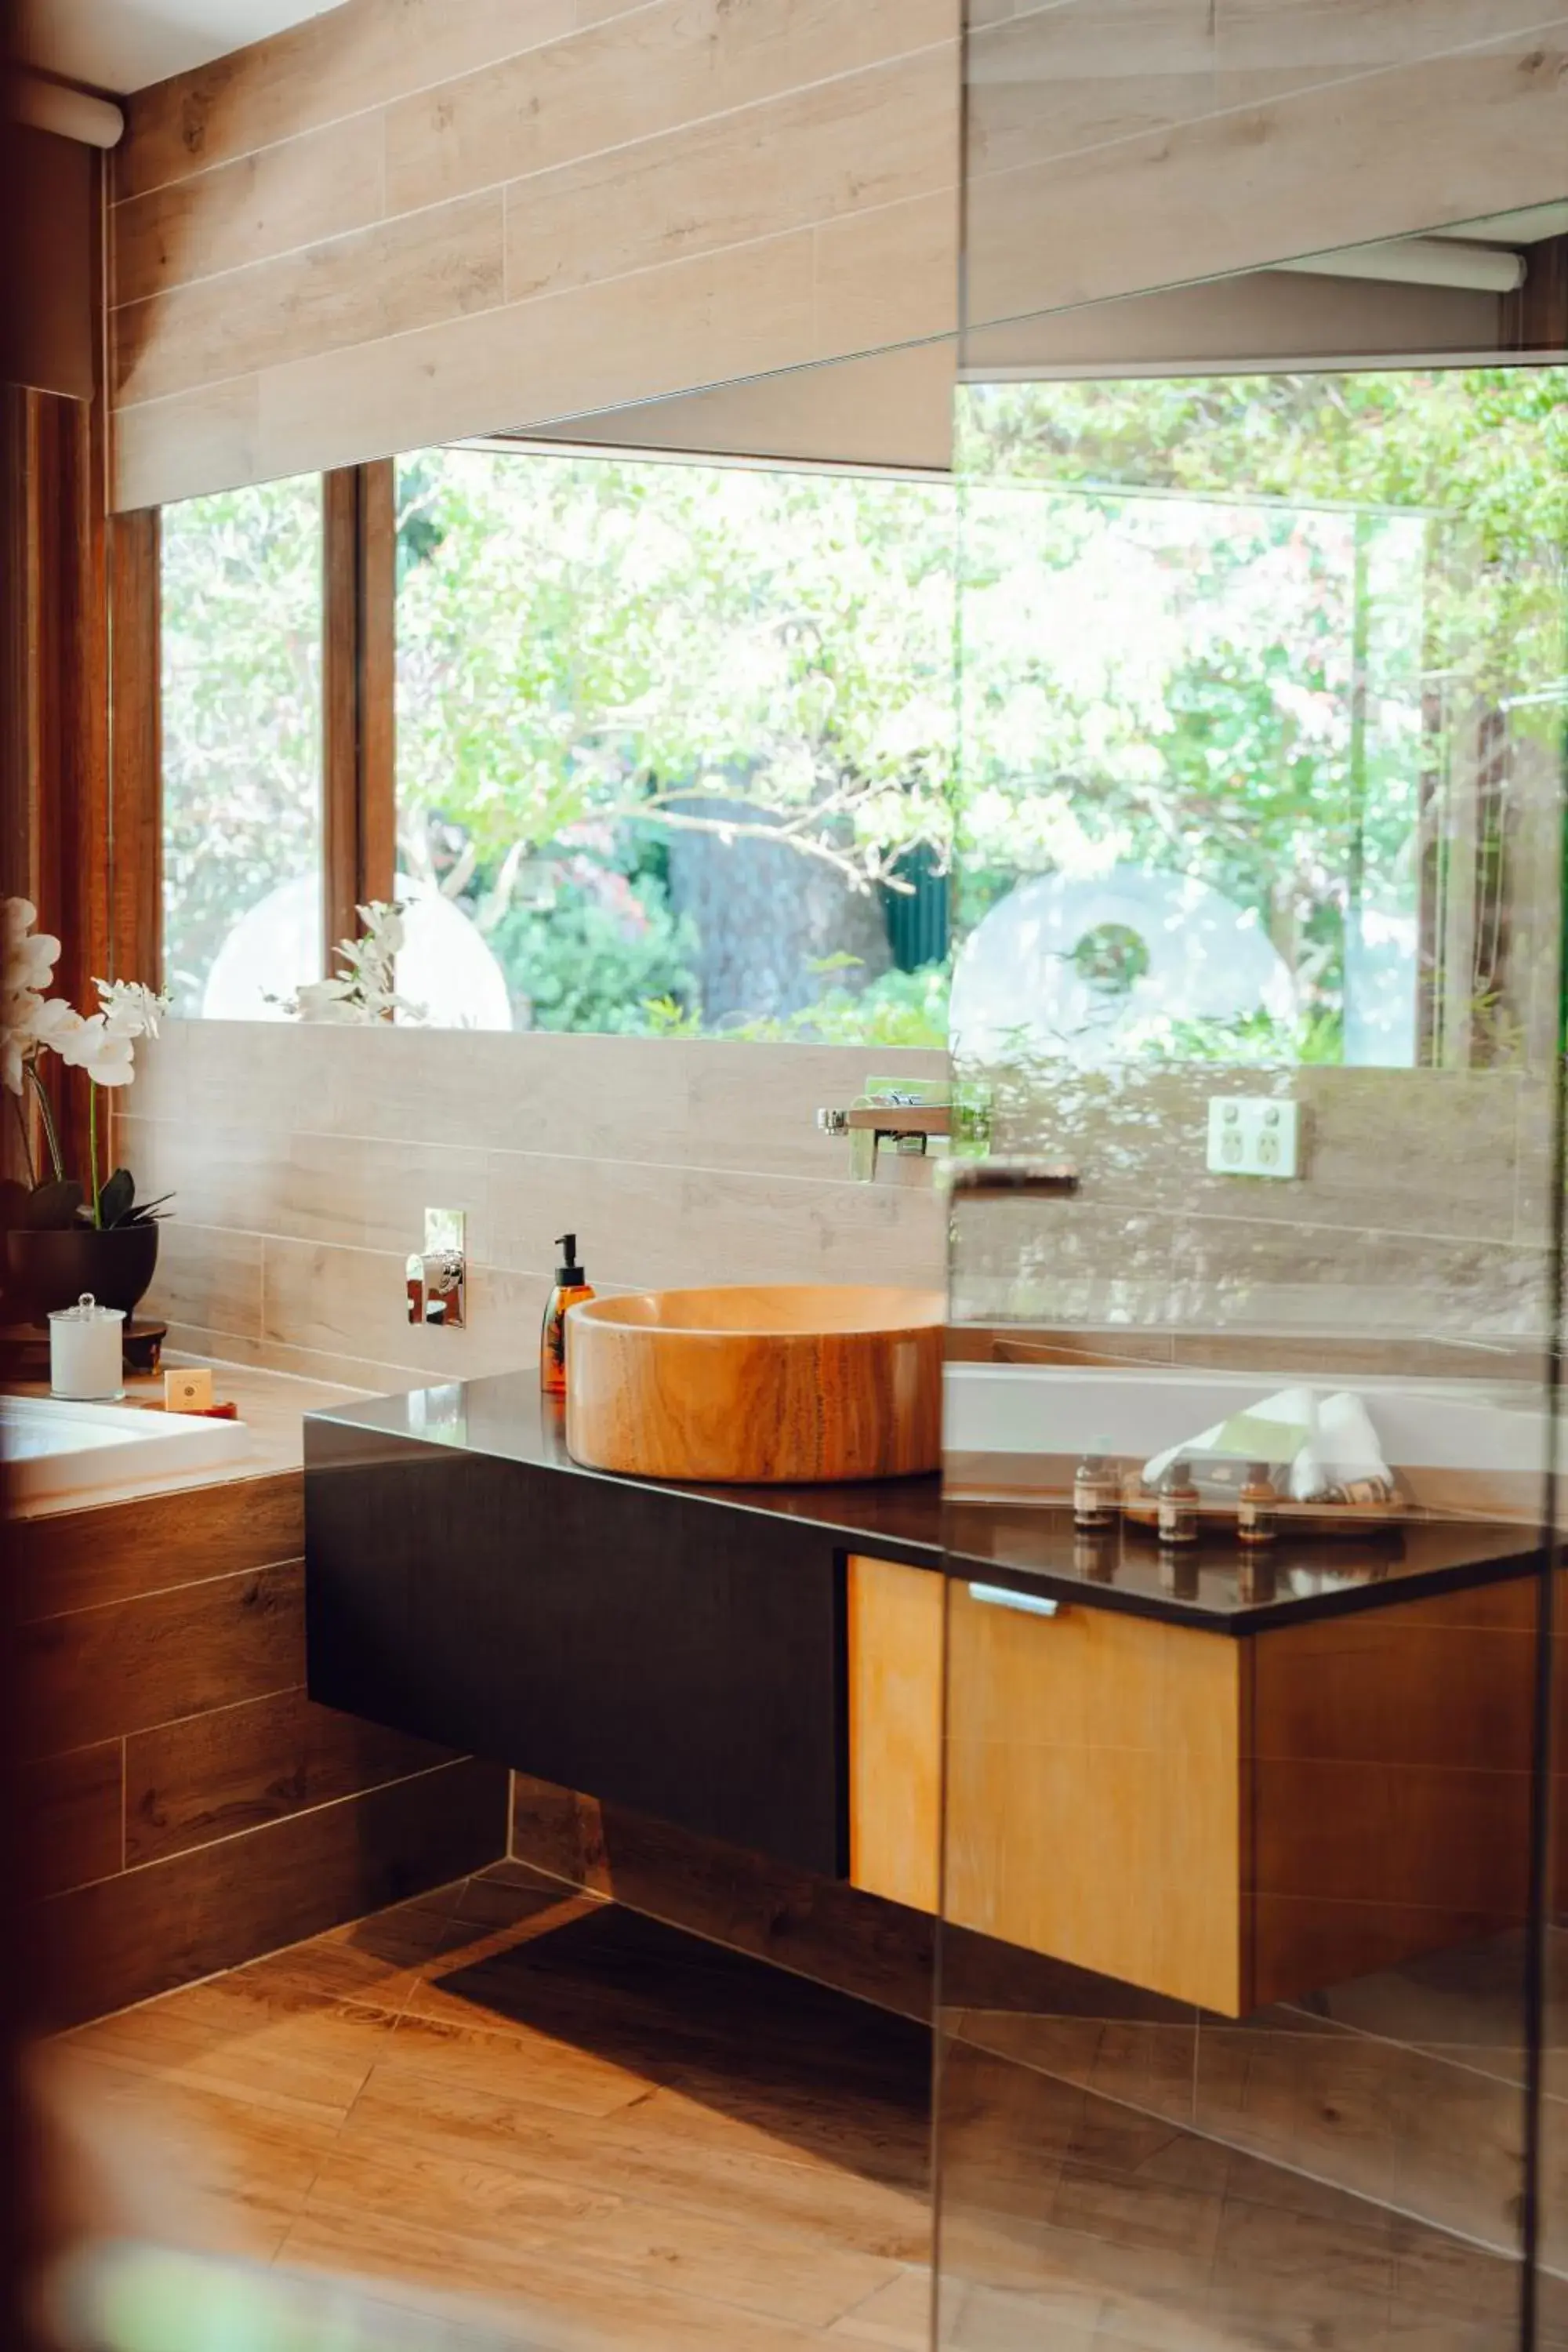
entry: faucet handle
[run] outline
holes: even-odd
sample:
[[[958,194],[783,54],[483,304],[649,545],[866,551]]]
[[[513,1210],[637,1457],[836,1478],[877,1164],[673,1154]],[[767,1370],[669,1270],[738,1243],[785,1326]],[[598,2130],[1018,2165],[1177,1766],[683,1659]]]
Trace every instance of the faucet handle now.
[[[466,1322],[466,1220],[464,1213],[426,1209],[425,1223],[425,1250],[408,1256],[405,1268],[408,1321],[413,1324],[460,1329]]]

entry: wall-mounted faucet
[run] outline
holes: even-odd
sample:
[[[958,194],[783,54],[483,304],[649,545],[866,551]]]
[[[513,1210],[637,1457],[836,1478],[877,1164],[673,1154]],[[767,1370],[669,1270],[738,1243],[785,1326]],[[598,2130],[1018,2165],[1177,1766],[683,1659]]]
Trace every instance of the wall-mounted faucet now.
[[[462,1328],[466,1320],[466,1213],[427,1208],[425,1213],[425,1251],[409,1255],[405,1267],[408,1323],[453,1328]]]
[[[847,1108],[820,1108],[816,1114],[818,1130],[836,1137],[859,1131],[871,1131],[878,1146],[888,1141],[923,1153],[931,1137],[952,1135],[952,1105],[910,1101],[906,1104],[889,1102]]]
[[[926,1155],[931,1137],[950,1138],[953,1131],[952,1104],[911,1097],[901,1099],[892,1096],[875,1101],[862,1102],[847,1108],[819,1108],[816,1117],[818,1130],[829,1136],[851,1138],[854,1172],[869,1181],[875,1178],[878,1154],[883,1144],[890,1144],[899,1154]]]

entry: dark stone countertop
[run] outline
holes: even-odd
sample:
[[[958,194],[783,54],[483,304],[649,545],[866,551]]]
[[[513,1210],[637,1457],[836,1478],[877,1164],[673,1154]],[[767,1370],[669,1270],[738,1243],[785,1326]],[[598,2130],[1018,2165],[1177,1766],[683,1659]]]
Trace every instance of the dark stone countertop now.
[[[467,1453],[576,1479],[644,1487],[653,1507],[661,1495],[700,1500],[738,1515],[793,1520],[846,1551],[897,1560],[1024,1594],[1146,1615],[1233,1635],[1537,1572],[1542,1558],[1538,1529],[1516,1523],[1424,1515],[1342,1536],[1281,1534],[1252,1561],[1233,1540],[1208,1537],[1188,1554],[1164,1555],[1151,1534],[1124,1522],[1102,1538],[1079,1537],[1066,1507],[944,1499],[941,1476],[808,1486],[714,1486],[625,1478],[577,1464],[566,1449],[560,1402],[543,1397],[532,1370],[449,1383],[341,1405],[306,1415],[306,1485],[313,1470],[426,1446]]]

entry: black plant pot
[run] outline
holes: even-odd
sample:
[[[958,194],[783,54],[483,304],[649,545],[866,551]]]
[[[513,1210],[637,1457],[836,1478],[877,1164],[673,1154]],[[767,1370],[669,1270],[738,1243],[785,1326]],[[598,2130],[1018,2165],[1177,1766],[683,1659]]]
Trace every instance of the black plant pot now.
[[[123,1309],[128,1321],[153,1278],[158,1255],[159,1225],[151,1220],[100,1231],[83,1224],[59,1229],[14,1229],[5,1234],[6,1286],[24,1315],[41,1324],[51,1311],[74,1305],[83,1293],[89,1293],[100,1306]]]

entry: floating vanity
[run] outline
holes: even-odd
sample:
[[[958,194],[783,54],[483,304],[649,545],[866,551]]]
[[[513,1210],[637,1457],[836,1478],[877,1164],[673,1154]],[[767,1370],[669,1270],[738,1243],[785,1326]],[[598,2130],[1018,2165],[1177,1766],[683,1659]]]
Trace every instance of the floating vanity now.
[[[1175,1568],[1131,1528],[1087,1550],[1065,1509],[943,1499],[938,1476],[765,1487],[658,1482],[587,1468],[568,1453],[559,1409],[523,1374],[450,1385],[310,1415],[305,1434],[310,1691],[334,1706],[929,1912],[938,1905],[944,1745],[948,1772],[945,1913],[963,1926],[1228,2016],[1513,1926],[1526,1911],[1537,1551],[1527,1527],[1432,1518],[1349,1543],[1282,1536],[1260,1568],[1217,1542]]]

